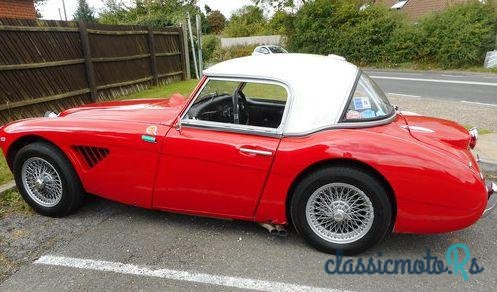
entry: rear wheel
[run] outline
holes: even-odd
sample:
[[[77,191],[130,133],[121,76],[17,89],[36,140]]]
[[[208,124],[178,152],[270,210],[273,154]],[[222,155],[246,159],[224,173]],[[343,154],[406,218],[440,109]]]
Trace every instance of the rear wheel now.
[[[392,216],[392,210],[386,190],[376,178],[364,171],[351,167],[332,167],[319,170],[304,178],[297,186],[291,201],[290,212],[295,227],[308,243],[320,250],[329,253],[335,253],[339,251],[346,255],[353,255],[366,250],[382,240],[389,232]]]
[[[50,144],[42,142],[37,142],[23,147],[19,150],[14,159],[13,170],[17,186],[24,200],[37,212],[43,215],[55,217],[64,216],[78,209],[81,204],[84,197],[84,192],[78,177],[71,164],[62,152],[57,148]]]

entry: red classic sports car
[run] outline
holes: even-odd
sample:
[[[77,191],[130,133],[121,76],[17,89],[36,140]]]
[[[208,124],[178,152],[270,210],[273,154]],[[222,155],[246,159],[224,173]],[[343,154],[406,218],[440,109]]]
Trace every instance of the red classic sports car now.
[[[296,54],[280,54],[268,56],[254,56],[227,61],[209,68],[188,100],[176,94],[168,99],[131,100],[88,105],[40,118],[27,119],[8,124],[0,129],[0,143],[22,196],[33,209],[46,216],[64,216],[78,209],[86,192],[138,207],[175,212],[252,221],[283,234],[290,223],[315,248],[327,252],[359,253],[379,242],[390,233],[435,233],[452,231],[471,226],[496,205],[495,184],[486,181],[471,151],[477,140],[477,131],[469,131],[455,122],[396,111],[380,88],[361,70],[339,57]]]

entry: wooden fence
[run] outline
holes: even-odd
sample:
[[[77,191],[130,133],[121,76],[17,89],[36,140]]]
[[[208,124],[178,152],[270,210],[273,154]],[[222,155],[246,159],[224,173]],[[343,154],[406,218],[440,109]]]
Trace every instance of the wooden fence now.
[[[113,26],[72,22],[0,19],[0,123],[28,117],[39,116],[50,110],[58,112],[68,108],[88,103],[107,100],[155,85],[168,83],[172,81],[189,78],[187,47],[184,30],[178,27],[165,28],[160,30],[139,26]]]

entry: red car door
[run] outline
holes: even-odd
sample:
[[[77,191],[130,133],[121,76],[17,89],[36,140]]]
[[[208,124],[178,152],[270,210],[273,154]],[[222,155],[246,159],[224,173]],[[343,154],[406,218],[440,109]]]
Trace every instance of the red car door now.
[[[241,218],[252,218],[274,158],[280,139],[276,137],[259,136],[250,134],[244,134],[191,127],[184,127],[180,130],[171,129],[167,135],[163,150],[160,158],[153,202],[154,208],[220,217]]]

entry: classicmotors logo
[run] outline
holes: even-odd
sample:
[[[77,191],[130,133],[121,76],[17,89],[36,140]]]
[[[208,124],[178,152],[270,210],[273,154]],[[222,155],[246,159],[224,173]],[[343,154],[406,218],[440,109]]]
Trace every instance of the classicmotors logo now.
[[[330,259],[325,262],[324,269],[327,274],[334,275],[356,275],[371,274],[387,275],[412,274],[416,275],[425,274],[431,275],[450,274],[457,276],[461,276],[465,281],[469,279],[469,275],[479,274],[484,271],[484,268],[479,266],[476,258],[472,258],[469,248],[466,244],[460,243],[450,245],[447,250],[444,257],[440,258],[436,255],[432,255],[430,250],[426,248],[425,255],[417,259],[401,258],[396,259],[383,257],[383,253],[378,253],[376,258],[358,258],[344,259],[341,253],[337,253],[335,259]]]

